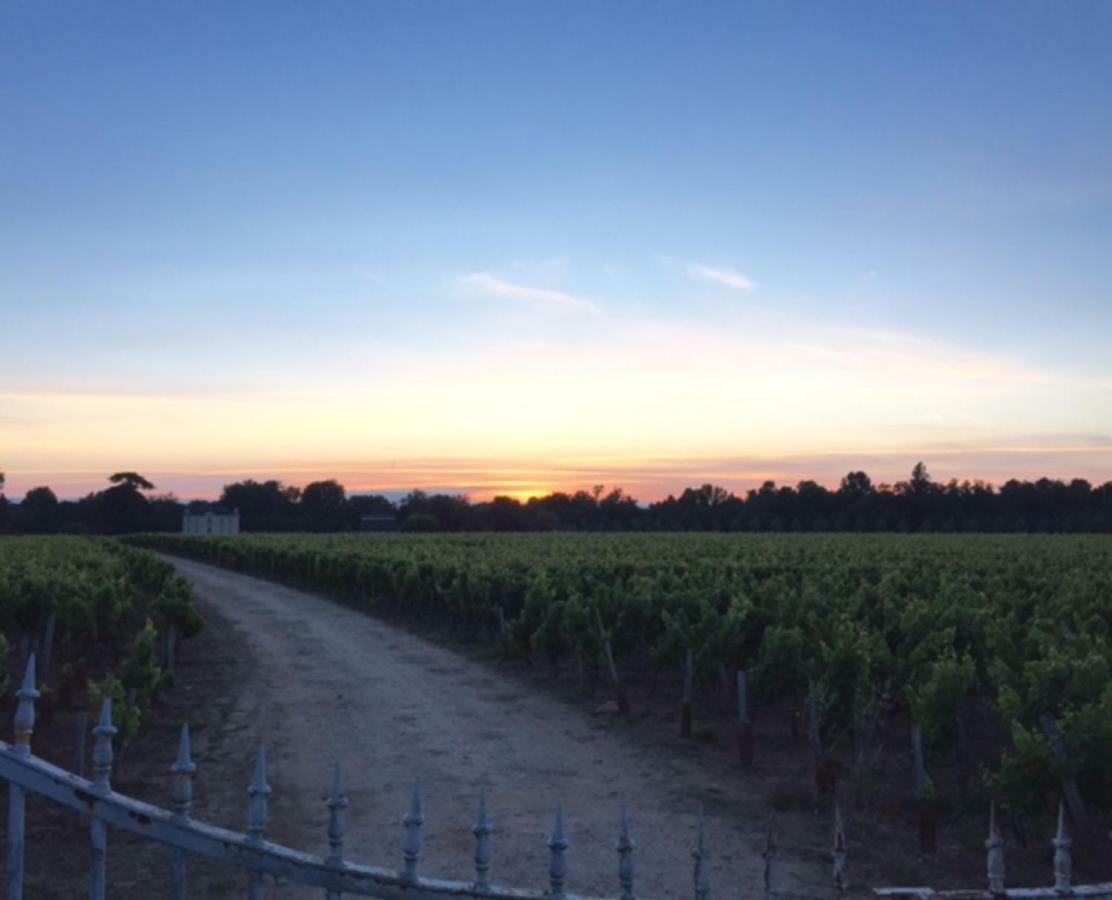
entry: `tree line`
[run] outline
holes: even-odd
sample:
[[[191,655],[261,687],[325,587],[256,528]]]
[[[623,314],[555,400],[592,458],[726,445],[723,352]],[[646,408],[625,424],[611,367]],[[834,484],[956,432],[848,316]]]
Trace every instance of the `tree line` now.
[[[645,505],[619,488],[556,492],[522,501],[504,495],[480,502],[459,495],[413,491],[396,501],[379,494],[349,494],[337,480],[315,481],[300,489],[275,480],[245,480],[225,485],[216,507],[239,510],[241,530],[334,532],[396,526],[404,531],[666,531],[1048,532],[1112,532],[1112,481],[1096,486],[1082,479],[1009,480],[1000,487],[978,480],[934,482],[923,463],[917,463],[907,481],[876,485],[864,471],[849,472],[834,490],[807,479],[792,487],[769,481],[740,495],[708,483]],[[171,494],[155,494],[155,486],[136,472],[118,472],[108,478],[109,486],[75,501],[60,501],[48,486],[32,488],[20,503],[9,502],[3,495],[3,477],[0,473],[0,533],[121,533],[181,530],[185,509],[212,507],[204,502],[183,503]]]

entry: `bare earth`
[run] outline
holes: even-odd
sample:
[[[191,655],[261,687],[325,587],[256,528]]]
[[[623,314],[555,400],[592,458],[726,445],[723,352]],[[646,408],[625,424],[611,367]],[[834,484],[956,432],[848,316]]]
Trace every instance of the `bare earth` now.
[[[642,718],[618,719],[529,686],[527,679],[317,596],[190,561],[172,560],[194,583],[209,626],[233,630],[246,650],[217,732],[202,737],[198,814],[214,823],[240,828],[252,747],[261,741],[268,749],[272,793],[269,837],[307,851],[325,852],[327,813],[323,801],[335,760],[347,771],[349,797],[347,855],[352,861],[394,868],[401,865],[402,820],[415,777],[421,780],[426,822],[421,872],[434,877],[470,880],[474,821],[480,785],[486,785],[494,825],[494,882],[524,888],[547,887],[547,837],[554,807],[562,803],[570,841],[568,890],[584,895],[617,895],[615,842],[620,805],[627,805],[634,834],[638,895],[648,897],[690,897],[697,810],[705,807],[713,886],[717,895],[756,894],[762,886],[764,834],[768,819],[767,791],[721,754],[671,736],[669,726]],[[829,896],[825,824],[804,813],[780,814],[777,830],[797,837],[778,852],[775,888],[783,894]],[[288,885],[274,887],[273,897],[303,897]]]

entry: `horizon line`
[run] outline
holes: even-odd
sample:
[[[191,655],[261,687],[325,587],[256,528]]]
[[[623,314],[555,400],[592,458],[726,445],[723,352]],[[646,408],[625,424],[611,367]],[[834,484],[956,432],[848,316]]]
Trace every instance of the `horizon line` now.
[[[489,482],[408,484],[404,486],[368,485],[346,486],[343,475],[322,475],[296,485],[281,474],[252,473],[235,476],[221,485],[190,494],[179,494],[172,486],[164,489],[157,486],[143,492],[149,499],[164,498],[183,504],[217,501],[227,486],[250,481],[260,483],[273,482],[300,490],[312,483],[335,481],[344,489],[346,496],[382,496],[393,501],[415,492],[466,498],[469,502],[480,503],[503,497],[525,502],[560,494],[571,496],[581,493],[593,494],[598,487],[602,497],[617,490],[638,504],[649,505],[677,497],[685,491],[709,485],[723,489],[733,496],[744,499],[750,491],[756,491],[770,481],[779,489],[788,488],[796,491],[801,484],[811,483],[831,492],[837,492],[845,475],[864,471],[877,491],[891,490],[911,477],[909,472],[899,479],[873,478],[864,466],[850,467],[842,476],[830,477],[801,475],[797,472],[748,472],[745,480],[753,486],[732,485],[725,483],[738,474],[721,472],[695,476],[685,473],[689,482],[678,490],[673,489],[644,499],[634,496],[633,490],[616,481],[607,481],[539,487],[535,479],[506,477]],[[989,477],[950,475],[944,478],[933,477],[927,465],[931,483],[941,487],[956,484],[982,485],[996,491],[1010,482],[1036,484],[1041,481],[1057,482],[1067,485],[1082,480],[1096,490],[1112,483],[1112,475],[1093,478],[1080,473],[1069,476],[1011,474],[1001,480]],[[59,502],[79,502],[87,496],[109,488],[107,475],[81,493],[56,494]],[[9,503],[20,504],[30,491],[42,487],[54,488],[47,482],[26,488],[18,498],[14,495],[6,498]],[[283,469],[288,474],[298,471],[322,471],[311,467]],[[203,473],[176,473],[195,478],[206,478]],[[172,473],[162,472],[164,476],[174,477]]]

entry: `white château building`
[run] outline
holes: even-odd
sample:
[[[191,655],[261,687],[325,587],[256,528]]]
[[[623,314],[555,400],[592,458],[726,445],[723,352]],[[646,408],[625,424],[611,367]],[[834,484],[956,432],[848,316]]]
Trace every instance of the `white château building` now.
[[[228,510],[222,507],[213,506],[199,509],[185,509],[183,516],[183,533],[190,534],[238,534],[240,529],[239,524],[239,510]]]

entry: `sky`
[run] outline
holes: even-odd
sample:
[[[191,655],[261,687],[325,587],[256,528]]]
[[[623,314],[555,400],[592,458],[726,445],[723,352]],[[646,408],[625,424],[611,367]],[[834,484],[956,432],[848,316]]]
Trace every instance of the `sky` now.
[[[835,483],[847,470],[865,468],[877,482],[902,479],[921,458],[935,478],[1112,477],[1112,3],[557,2],[86,3],[10,0],[0,7],[0,466],[10,498],[42,483],[75,497],[129,468],[182,497],[211,497],[231,479],[277,477],[294,484],[336,476],[351,490],[446,489],[479,497],[615,484],[648,501],[708,480],[740,491],[766,480]]]

